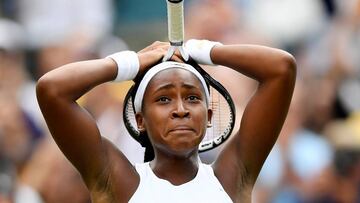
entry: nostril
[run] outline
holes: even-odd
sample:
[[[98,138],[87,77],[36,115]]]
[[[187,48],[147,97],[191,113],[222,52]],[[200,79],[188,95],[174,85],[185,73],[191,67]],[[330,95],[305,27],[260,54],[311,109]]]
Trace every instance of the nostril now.
[[[178,112],[173,112],[172,115],[173,118],[178,118],[179,117],[177,113]]]
[[[188,111],[186,111],[184,117],[188,117],[190,114]]]
[[[175,118],[179,118],[188,117],[190,114],[188,110],[182,109],[184,110],[179,111],[179,110],[174,111],[172,114],[173,117]]]

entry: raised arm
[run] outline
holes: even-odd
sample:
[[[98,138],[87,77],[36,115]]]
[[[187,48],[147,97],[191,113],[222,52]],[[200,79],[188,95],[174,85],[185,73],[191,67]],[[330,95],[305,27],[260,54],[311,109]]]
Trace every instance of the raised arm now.
[[[100,59],[96,60],[86,61],[68,64],[58,68],[46,74],[40,78],[37,84],[37,94],[38,102],[50,131],[54,139],[61,150],[81,174],[87,185],[91,187],[109,164],[108,158],[104,141],[101,137],[95,122],[89,114],[79,106],[76,102],[78,98],[97,85],[111,80],[115,78],[117,71],[116,64],[110,59]]]
[[[117,174],[116,182],[123,187],[123,191],[129,191],[128,195],[132,194],[131,189],[135,190],[138,182],[138,177],[135,171],[125,156],[114,147],[111,143],[101,136],[94,120],[89,114],[76,103],[77,99],[97,85],[114,80],[118,73],[117,64],[111,58],[93,60],[78,62],[65,65],[50,72],[41,77],[37,85],[37,93],[38,101],[47,124],[53,137],[60,149],[81,174],[90,191],[95,187],[107,187],[109,179],[113,174]],[[157,42],[141,51],[137,54],[140,64],[140,72],[151,66],[162,58],[166,51],[169,45],[166,43],[161,43]],[[118,74],[122,74],[121,69]]]
[[[214,63],[231,68],[258,81],[258,88],[247,105],[242,118],[239,131],[229,141],[220,154],[213,166],[216,174],[228,192],[234,195],[239,195],[239,187],[253,186],[264,162],[273,146],[280,132],[287,114],[294,87],[296,75],[296,66],[294,58],[287,52],[280,50],[261,46],[249,45],[225,45],[221,46],[215,46],[211,51],[211,58]],[[235,184],[233,180],[237,180]]]

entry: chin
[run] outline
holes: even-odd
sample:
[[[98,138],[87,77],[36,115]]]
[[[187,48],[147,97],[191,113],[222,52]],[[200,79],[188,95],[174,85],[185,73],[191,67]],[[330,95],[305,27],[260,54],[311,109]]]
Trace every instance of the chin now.
[[[165,143],[164,142],[161,148],[168,153],[174,156],[179,157],[187,158],[196,153],[197,155],[198,151],[198,148],[200,143],[203,138],[204,137],[196,134],[189,134],[189,133],[185,135],[174,134],[166,135],[168,136],[164,139]]]
[[[187,158],[194,154],[198,152],[198,145],[194,145],[192,142],[191,145],[188,143],[180,143],[170,148],[169,151],[172,155],[177,156],[175,157]]]

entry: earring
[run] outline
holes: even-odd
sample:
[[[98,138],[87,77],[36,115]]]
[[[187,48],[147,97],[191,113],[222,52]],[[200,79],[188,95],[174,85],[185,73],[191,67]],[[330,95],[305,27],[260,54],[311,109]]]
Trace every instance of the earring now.
[[[211,128],[212,126],[211,122],[209,121],[208,120],[207,127],[207,128]]]

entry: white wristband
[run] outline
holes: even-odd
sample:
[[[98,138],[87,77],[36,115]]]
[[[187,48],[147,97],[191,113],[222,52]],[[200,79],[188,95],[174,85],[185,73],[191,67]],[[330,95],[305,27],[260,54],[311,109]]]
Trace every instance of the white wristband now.
[[[188,40],[185,45],[186,50],[193,59],[198,63],[206,65],[216,65],[212,62],[210,54],[212,48],[216,45],[222,45],[222,43],[218,42],[211,41],[207,40],[202,40],[190,39],[192,40]]]
[[[138,56],[136,52],[132,51],[122,51],[110,55],[105,58],[110,58],[114,60],[116,62],[118,71],[117,74],[116,78],[113,80],[116,82],[131,80],[135,78],[139,70],[140,65]]]

